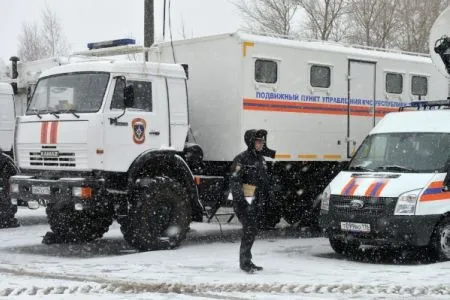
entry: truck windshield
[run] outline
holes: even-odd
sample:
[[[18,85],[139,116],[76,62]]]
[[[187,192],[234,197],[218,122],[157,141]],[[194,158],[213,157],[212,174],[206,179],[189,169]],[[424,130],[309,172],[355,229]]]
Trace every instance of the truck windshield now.
[[[109,73],[89,72],[73,73],[61,74],[40,79],[37,84],[29,106],[27,110],[27,115],[45,113],[80,112],[80,113],[97,112],[100,108],[102,103],[109,79]]]
[[[426,173],[433,172],[445,172],[446,164],[450,156],[450,133],[384,133],[369,136],[366,138],[352,160],[349,166],[349,170],[360,171],[381,171],[404,172]]]

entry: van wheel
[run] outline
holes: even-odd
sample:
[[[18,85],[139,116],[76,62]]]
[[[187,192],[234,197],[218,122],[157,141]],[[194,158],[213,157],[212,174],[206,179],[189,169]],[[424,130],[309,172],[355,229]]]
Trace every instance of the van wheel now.
[[[76,211],[71,202],[62,202],[54,204],[48,204],[46,211],[50,227],[53,232],[53,242],[58,243],[82,243],[94,240],[103,236],[103,234],[107,232],[113,220],[112,214],[108,209],[102,210],[97,209],[90,211]],[[45,243],[45,238],[42,242]]]
[[[185,239],[191,220],[192,214],[188,194],[183,186],[173,179],[166,177],[145,177],[137,180],[136,185],[132,193],[129,212],[127,217],[120,220],[121,230],[126,241],[133,247],[142,251],[157,250],[175,248]]]
[[[358,251],[359,247],[359,243],[347,243],[340,239],[335,239],[337,238],[330,237],[329,239],[330,245],[335,252],[342,255],[349,256],[353,255]]]
[[[431,245],[432,251],[436,258],[441,261],[445,261],[450,260],[450,217],[446,217],[437,225],[431,239]]]

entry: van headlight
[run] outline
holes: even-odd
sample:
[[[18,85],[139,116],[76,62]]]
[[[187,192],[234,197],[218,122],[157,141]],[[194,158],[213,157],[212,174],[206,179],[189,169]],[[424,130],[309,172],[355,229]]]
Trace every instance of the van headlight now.
[[[421,190],[422,189],[419,189],[411,191],[402,194],[399,196],[397,201],[394,213],[394,215],[414,215],[419,194],[420,194]]]
[[[319,197],[319,198],[321,202],[321,211],[324,213],[328,213],[329,209],[329,205],[331,193],[331,189],[329,185],[328,185]]]

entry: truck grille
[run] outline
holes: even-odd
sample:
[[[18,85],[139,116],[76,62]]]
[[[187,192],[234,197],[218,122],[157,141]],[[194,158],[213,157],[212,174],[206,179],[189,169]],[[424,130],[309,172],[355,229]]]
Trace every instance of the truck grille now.
[[[36,166],[59,167],[76,167],[76,157],[74,152],[61,152],[57,150],[55,146],[43,146],[41,152],[29,152],[30,166]]]
[[[397,198],[383,197],[375,197],[355,196],[351,196],[331,195],[330,202],[330,211],[340,214],[349,214],[361,216],[370,216],[389,215],[393,214]],[[357,208],[351,205],[352,200],[361,200],[364,204],[361,208]]]

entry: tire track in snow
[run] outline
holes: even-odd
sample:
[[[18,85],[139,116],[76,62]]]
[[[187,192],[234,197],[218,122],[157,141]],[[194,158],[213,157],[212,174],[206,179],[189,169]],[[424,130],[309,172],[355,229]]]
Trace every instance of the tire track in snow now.
[[[83,276],[71,274],[43,273],[39,271],[20,269],[11,269],[0,266],[0,272],[18,276],[22,276],[79,282],[81,284],[73,284],[38,287],[34,286],[30,287],[8,288],[0,289],[0,296],[5,297],[9,296],[30,295],[73,294],[123,294],[159,293],[164,294],[169,293],[213,296],[211,293],[266,293],[289,294],[317,294],[328,295],[332,294],[359,295],[374,295],[419,296],[437,296],[450,295],[450,286],[446,285],[414,286],[407,287],[398,285],[368,285],[346,284],[286,284],[276,283],[272,284],[246,283],[213,284],[205,283],[194,284],[155,282],[148,283],[142,282],[134,282],[116,279],[109,279],[93,276]]]

